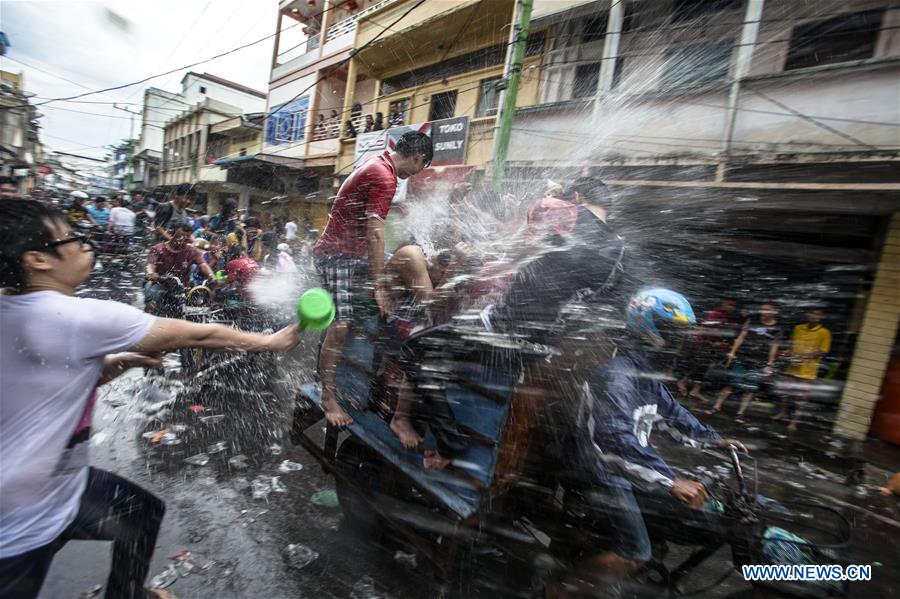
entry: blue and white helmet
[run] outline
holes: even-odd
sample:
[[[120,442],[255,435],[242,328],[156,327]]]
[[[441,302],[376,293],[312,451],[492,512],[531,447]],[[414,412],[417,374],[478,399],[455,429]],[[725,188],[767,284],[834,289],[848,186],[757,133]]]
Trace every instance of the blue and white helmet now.
[[[688,300],[681,294],[665,288],[653,288],[640,291],[630,301],[626,311],[626,326],[632,332],[643,337],[656,347],[666,347],[668,339],[665,331],[674,327],[690,326],[696,324],[695,314]]]

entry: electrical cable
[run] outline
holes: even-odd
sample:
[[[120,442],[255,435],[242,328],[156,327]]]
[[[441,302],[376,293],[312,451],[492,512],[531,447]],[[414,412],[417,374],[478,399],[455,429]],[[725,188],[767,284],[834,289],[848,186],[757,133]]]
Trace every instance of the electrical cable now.
[[[34,104],[31,106],[40,106],[52,102],[73,100],[91,95],[104,93],[130,87],[136,85],[186,69],[189,69],[255,45],[277,36],[281,32],[277,31],[276,32],[254,41],[236,47],[218,54],[206,59],[153,75],[128,83],[75,95],[50,99],[40,103]],[[310,16],[310,17],[317,16],[338,8],[352,0],[343,0],[343,1],[326,8],[321,11]],[[0,107],[0,110],[14,108],[25,107],[30,105]],[[300,26],[300,22],[285,29],[285,30]]]

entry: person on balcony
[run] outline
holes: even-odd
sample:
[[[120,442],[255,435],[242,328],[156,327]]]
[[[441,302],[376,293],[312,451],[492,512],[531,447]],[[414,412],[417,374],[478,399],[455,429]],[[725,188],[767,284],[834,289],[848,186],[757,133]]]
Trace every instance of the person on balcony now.
[[[404,125],[404,120],[403,113],[401,113],[397,104],[391,104],[390,107],[389,123],[389,127],[398,127]]]
[[[328,126],[329,138],[339,137],[340,133],[340,116],[336,110],[332,109],[330,116],[328,120]]]
[[[327,125],[325,121],[325,115],[319,112],[317,122],[314,129],[314,139],[317,140],[325,139],[327,136],[328,129]]]

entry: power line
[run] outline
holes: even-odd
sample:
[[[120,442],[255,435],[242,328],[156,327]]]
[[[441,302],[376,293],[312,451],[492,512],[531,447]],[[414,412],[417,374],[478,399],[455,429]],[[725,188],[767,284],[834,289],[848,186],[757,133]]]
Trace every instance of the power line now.
[[[287,28],[246,44],[241,45],[213,56],[209,58],[173,69],[135,81],[128,83],[75,95],[50,99],[40,103],[34,104],[34,106],[39,106],[53,102],[74,100],[91,95],[104,93],[130,87],[136,85],[186,69],[189,69],[255,45],[272,38],[289,29],[300,26],[300,22]],[[336,9],[351,0],[343,0],[343,1],[326,8],[321,11],[309,16],[314,17]],[[5,109],[24,107],[29,105],[16,106],[0,107],[0,110]]]
[[[345,64],[360,52],[381,38],[389,29],[384,27],[378,34],[365,44],[352,52],[348,57],[341,60],[330,67],[330,70],[316,80],[304,89],[287,101],[281,104],[279,108],[290,104],[302,96],[319,83],[328,77],[330,74],[335,73]],[[425,0],[419,0],[390,24],[395,25],[400,21],[425,2]],[[277,111],[273,110],[265,114],[264,122],[267,122]]]

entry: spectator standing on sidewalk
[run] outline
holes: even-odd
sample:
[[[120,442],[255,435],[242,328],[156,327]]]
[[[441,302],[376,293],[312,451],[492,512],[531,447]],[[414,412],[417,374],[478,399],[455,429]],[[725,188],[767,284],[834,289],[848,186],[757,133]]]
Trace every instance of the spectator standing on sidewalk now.
[[[322,403],[327,421],[334,426],[346,426],[353,421],[335,400],[335,373],[353,317],[353,297],[367,292],[366,287],[374,290],[374,298],[382,315],[389,314],[388,281],[384,274],[384,226],[397,186],[397,180],[411,177],[430,165],[433,155],[431,138],[421,132],[408,132],[401,137],[393,151],[387,151],[373,158],[352,173],[343,183],[331,208],[325,231],[315,247],[316,266],[334,299],[336,314],[334,322],[328,329],[320,352],[319,373],[322,384]]]
[[[729,352],[742,328],[735,298],[724,298],[718,307],[706,313],[701,321],[698,333],[688,345],[687,349],[688,355],[684,361],[687,365],[682,376],[677,383],[679,393],[692,399],[702,399],[701,390],[710,369]],[[688,392],[688,384],[692,385]]]
[[[817,378],[822,358],[830,352],[832,339],[830,331],[821,324],[826,312],[820,307],[814,307],[808,311],[806,316],[807,322],[794,327],[791,340],[790,364],[785,374],[785,389],[787,397],[782,400],[781,410],[772,419],[778,421],[793,414],[788,429],[793,432],[797,430],[799,417],[808,400],[809,392]]]
[[[256,352],[289,350],[299,343],[299,328],[293,324],[272,335],[249,333],[225,326],[153,317],[123,303],[76,297],[75,291],[91,274],[95,256],[85,237],[73,231],[62,212],[32,200],[0,203],[0,326],[4,341],[0,346],[0,494],[0,598],[36,599],[56,552],[72,539],[112,541],[112,561],[105,597],[121,599],[161,599],[173,596],[164,590],[143,588],[166,506],[163,501],[131,481],[89,465],[88,449],[97,388],[134,367],[160,367],[162,352],[185,347]]]
[[[731,362],[730,381],[720,392],[716,403],[709,413],[716,413],[721,411],[723,405],[735,388],[744,391],[739,409],[736,416],[736,422],[742,422],[746,411],[759,389],[761,381],[772,376],[774,372],[774,366],[782,340],[783,332],[778,320],[778,311],[774,302],[763,302],[760,307],[758,315],[747,321],[728,355]]]

